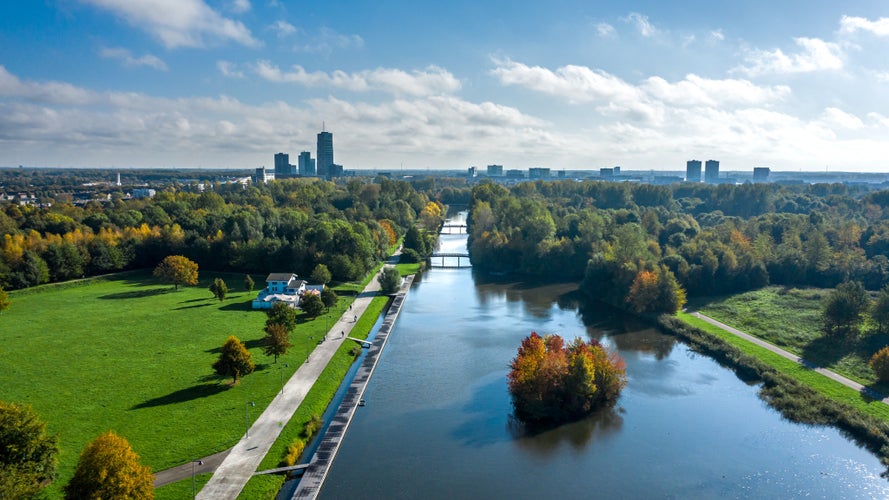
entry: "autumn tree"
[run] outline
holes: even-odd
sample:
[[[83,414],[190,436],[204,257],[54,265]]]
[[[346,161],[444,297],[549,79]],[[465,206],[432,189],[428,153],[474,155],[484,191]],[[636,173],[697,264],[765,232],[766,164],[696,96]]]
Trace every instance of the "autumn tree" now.
[[[861,282],[846,282],[839,285],[827,298],[822,308],[822,319],[825,331],[829,334],[857,334],[865,312],[870,304],[867,294]]]
[[[320,297],[324,306],[328,309],[336,304],[338,300],[338,297],[335,291],[330,287],[325,287],[321,292]]]
[[[266,334],[262,341],[264,353],[269,356],[273,356],[276,364],[279,355],[285,355],[292,345],[289,340],[289,332],[284,325],[272,323],[265,328]]]
[[[305,293],[300,300],[300,308],[310,317],[316,317],[322,313],[324,309],[324,304],[321,298],[318,294],[310,293]]]
[[[224,280],[220,278],[216,278],[213,282],[209,287],[209,291],[220,301],[224,301],[227,295],[228,289],[226,284]]]
[[[313,283],[318,284],[328,284],[332,278],[332,277],[327,265],[318,263],[312,271],[310,275],[310,279]]]
[[[882,348],[873,355],[869,362],[869,365],[878,379],[883,382],[889,382],[889,346]]]
[[[29,405],[21,405],[0,401],[0,499],[37,498],[43,488],[56,477],[57,456],[59,452],[58,437],[46,435],[46,424],[39,419],[37,415]]]
[[[685,291],[681,287],[672,272],[666,266],[662,265],[651,271],[642,271],[637,274],[626,297],[626,301],[634,312],[642,314],[649,313],[665,313],[674,314],[685,305],[686,299]]]
[[[117,498],[136,499],[154,499],[154,478],[150,468],[139,463],[139,457],[131,448],[127,440],[110,431],[94,439],[82,452],[72,478],[64,489],[66,499],[113,499]]]
[[[223,346],[219,357],[217,361],[213,363],[212,367],[219,376],[233,376],[233,383],[237,383],[240,377],[252,373],[256,367],[252,361],[252,354],[246,349],[245,345],[232,335],[228,339]]]
[[[508,376],[510,392],[516,417],[527,422],[558,422],[578,419],[601,407],[613,404],[626,384],[625,364],[616,353],[609,353],[595,340],[585,342],[579,338],[566,345],[561,337],[554,334],[541,337],[534,331],[530,336],[523,339],[516,356],[511,363]]]
[[[286,303],[282,302],[275,302],[272,308],[266,311],[267,316],[266,325],[267,329],[271,324],[278,324],[284,326],[288,332],[292,332],[295,328],[297,320],[297,313],[295,309],[291,307]]]
[[[0,315],[4,310],[8,309],[11,303],[9,299],[8,293],[0,285]]]
[[[382,294],[392,294],[397,292],[401,283],[401,276],[399,271],[393,267],[385,267],[378,278]]]
[[[181,285],[196,285],[198,280],[198,265],[186,257],[179,255],[169,255],[154,269],[154,276],[162,280],[173,284],[176,289]]]

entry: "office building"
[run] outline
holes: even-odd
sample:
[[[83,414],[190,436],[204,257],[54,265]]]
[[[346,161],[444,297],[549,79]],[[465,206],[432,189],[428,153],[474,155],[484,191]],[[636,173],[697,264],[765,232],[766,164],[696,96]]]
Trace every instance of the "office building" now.
[[[698,160],[687,160],[686,175],[685,180],[688,182],[701,182],[702,162]]]
[[[529,169],[529,179],[546,179],[550,177],[551,173],[550,168],[540,167],[533,167]]]
[[[477,167],[471,165],[468,169],[467,173],[467,177],[471,179],[476,178],[477,176]]]
[[[329,166],[327,177],[330,178],[342,177],[344,173],[344,166],[337,164],[333,164]]]
[[[331,168],[334,164],[334,155],[332,133],[324,131],[317,134],[317,149],[316,153],[317,163],[317,175],[321,177],[329,177]]]
[[[264,167],[260,167],[255,170],[254,182],[258,184],[264,184],[271,180],[275,179],[274,173],[268,170]]]
[[[300,176],[316,176],[316,170],[315,159],[311,158],[311,153],[307,151],[304,151],[299,154],[298,159],[298,172]]]
[[[608,167],[604,168],[600,168],[600,177],[609,179],[613,177],[615,173],[613,168],[609,168]]]
[[[521,179],[525,178],[525,174],[524,171],[517,169],[511,169],[506,171],[506,178],[511,179]]]
[[[705,170],[704,174],[705,182],[710,183],[718,183],[719,173],[719,161],[713,160],[707,160],[705,163]]]
[[[770,167],[755,167],[753,170],[753,182],[768,182],[770,174]]]
[[[292,167],[289,163],[289,155],[285,153],[278,153],[274,155],[274,172],[276,180],[289,177],[294,174]]]
[[[503,165],[487,165],[487,173],[488,177],[499,177],[503,176]]]

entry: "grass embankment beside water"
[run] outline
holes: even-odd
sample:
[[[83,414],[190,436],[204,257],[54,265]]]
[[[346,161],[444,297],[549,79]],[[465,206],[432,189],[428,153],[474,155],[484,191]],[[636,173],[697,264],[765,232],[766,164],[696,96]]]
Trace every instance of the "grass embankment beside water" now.
[[[50,497],[60,496],[62,486],[70,479],[81,449],[99,434],[111,429],[125,437],[145,464],[158,471],[232,447],[245,431],[245,405],[249,400],[257,404],[246,412],[251,423],[280,391],[281,381],[291,376],[326,330],[325,314],[309,321],[303,315],[291,337],[292,349],[276,363],[260,349],[266,315],[250,308],[256,292],[242,291],[243,274],[201,272],[201,283],[196,287],[180,287],[179,291],[154,279],[148,270],[31,289],[10,293],[12,305],[1,317],[0,399],[32,405],[51,431],[60,436],[59,477],[47,490]],[[234,386],[214,374],[211,367],[228,335],[236,335],[252,353],[257,370]],[[334,287],[344,298],[326,315],[333,319],[344,313],[358,285]],[[231,288],[226,301],[218,302],[206,288],[215,277],[222,277]],[[259,284],[265,276],[253,276]]]

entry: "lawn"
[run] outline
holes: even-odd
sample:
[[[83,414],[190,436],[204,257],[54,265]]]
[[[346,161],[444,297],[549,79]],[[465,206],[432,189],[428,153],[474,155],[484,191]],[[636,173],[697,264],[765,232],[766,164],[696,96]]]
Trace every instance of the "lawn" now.
[[[349,286],[339,292],[346,296],[328,314],[307,322],[302,316],[291,339],[294,348],[276,363],[260,349],[266,315],[249,307],[255,293],[242,291],[242,275],[203,273],[198,287],[182,287],[176,292],[144,271],[10,293],[11,307],[0,316],[0,399],[31,404],[52,431],[60,436],[60,477],[49,489],[50,496],[57,496],[71,475],[81,449],[101,432],[111,429],[125,437],[148,466],[157,471],[231,447],[244,434],[246,402],[256,403],[246,414],[252,423],[281,388],[281,380],[290,377],[325,330],[328,319],[340,316],[351,302]],[[257,370],[233,387],[228,379],[217,378],[210,367],[228,335],[236,335],[251,350]],[[225,279],[231,291],[225,302],[218,302],[206,288],[216,276]],[[254,276],[258,287],[264,277]]]
[[[889,343],[889,335],[867,333],[867,328],[856,338],[846,339],[826,337],[822,331],[820,318],[822,301],[832,291],[823,289],[800,289],[776,287],[768,287],[756,291],[711,299],[704,303],[691,304],[702,313],[741,330],[756,336],[821,366],[826,367],[862,384],[870,386],[884,394],[889,394],[889,384],[878,384],[867,363],[874,352]]]

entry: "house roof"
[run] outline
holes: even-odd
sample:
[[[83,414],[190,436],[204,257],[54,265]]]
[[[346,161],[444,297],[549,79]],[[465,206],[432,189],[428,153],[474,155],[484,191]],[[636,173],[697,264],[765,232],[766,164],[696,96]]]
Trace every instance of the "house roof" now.
[[[298,279],[294,277],[293,279],[289,281],[287,287],[293,289],[297,289],[297,290],[303,285],[307,283],[303,280]]]
[[[270,273],[266,279],[266,282],[281,281],[288,282],[292,279],[296,278],[296,274],[292,273]]]

